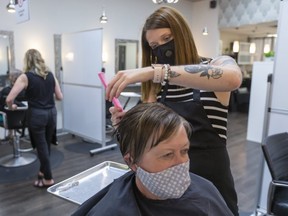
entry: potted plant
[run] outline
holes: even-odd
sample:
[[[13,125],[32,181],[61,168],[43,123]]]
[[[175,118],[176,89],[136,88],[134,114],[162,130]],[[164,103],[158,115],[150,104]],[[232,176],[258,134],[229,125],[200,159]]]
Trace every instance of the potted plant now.
[[[266,53],[264,53],[265,61],[274,61],[274,57],[275,53],[274,51],[270,51]]]

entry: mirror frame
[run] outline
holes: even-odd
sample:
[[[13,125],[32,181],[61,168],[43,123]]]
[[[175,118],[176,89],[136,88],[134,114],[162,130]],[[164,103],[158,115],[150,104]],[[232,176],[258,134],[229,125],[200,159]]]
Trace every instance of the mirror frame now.
[[[55,34],[53,35],[54,41],[54,48],[55,64],[55,73],[57,80],[58,78],[59,83],[62,83],[61,70],[62,72],[62,60],[61,53],[62,39],[62,35],[60,34]]]
[[[118,44],[127,43],[135,43],[136,45],[136,68],[138,68],[138,63],[139,59],[138,61],[139,49],[139,41],[137,40],[121,39],[115,39],[115,72],[116,74],[119,70],[119,66],[118,68],[119,63],[119,59],[118,55],[119,51],[119,48]]]
[[[6,31],[0,30],[0,35],[4,35],[8,36],[9,42],[9,51],[8,56],[9,54],[8,58],[9,60],[8,69],[9,73],[10,71],[15,69],[15,61],[14,44],[14,35],[13,31]]]

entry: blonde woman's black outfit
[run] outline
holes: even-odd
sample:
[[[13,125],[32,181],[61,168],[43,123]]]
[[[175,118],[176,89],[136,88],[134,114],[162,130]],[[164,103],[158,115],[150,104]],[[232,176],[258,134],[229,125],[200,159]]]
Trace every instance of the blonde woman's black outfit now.
[[[45,79],[33,72],[25,72],[28,79],[28,85],[26,90],[26,94],[28,105],[27,122],[31,138],[35,141],[36,148],[40,162],[40,172],[44,173],[44,178],[48,180],[52,179],[52,175],[50,163],[50,145],[53,133],[55,129],[56,125],[56,120],[57,112],[55,106],[54,94],[55,90],[55,80],[53,74],[49,71]]]

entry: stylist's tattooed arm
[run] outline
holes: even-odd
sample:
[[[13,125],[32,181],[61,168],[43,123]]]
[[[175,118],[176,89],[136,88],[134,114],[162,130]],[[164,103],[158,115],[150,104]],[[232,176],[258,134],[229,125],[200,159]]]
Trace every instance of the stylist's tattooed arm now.
[[[207,77],[209,79],[211,76],[214,79],[218,79],[222,77],[223,71],[221,68],[214,67],[207,65],[189,65],[184,67],[184,70],[189,73],[201,73],[200,76],[201,77]]]
[[[180,74],[174,71],[171,71],[170,76],[170,78],[174,78],[180,76]]]

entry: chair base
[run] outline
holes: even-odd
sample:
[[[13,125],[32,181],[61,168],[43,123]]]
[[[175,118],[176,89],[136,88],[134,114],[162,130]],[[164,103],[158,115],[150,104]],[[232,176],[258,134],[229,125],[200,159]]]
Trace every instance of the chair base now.
[[[12,154],[4,156],[5,157],[0,158],[0,165],[6,167],[17,167],[27,165],[33,163],[35,160],[36,162],[37,156],[35,154],[31,153],[24,153],[20,155],[22,156],[16,157]]]

